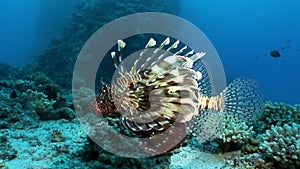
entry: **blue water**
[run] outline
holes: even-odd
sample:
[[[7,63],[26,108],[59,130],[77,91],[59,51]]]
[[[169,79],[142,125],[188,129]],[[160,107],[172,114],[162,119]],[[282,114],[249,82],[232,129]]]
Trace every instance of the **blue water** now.
[[[34,55],[38,55],[46,46],[52,37],[58,35],[62,31],[70,16],[78,3],[83,0],[9,0],[1,0],[0,5],[0,49],[1,53],[0,58],[0,62],[8,64],[17,67],[24,66]]]
[[[284,0],[237,0],[218,1],[202,0],[192,0],[182,2],[182,7],[181,16],[199,27],[208,37],[214,45],[218,52],[223,64],[227,77],[228,83],[239,76],[248,77],[254,79],[258,82],[266,100],[281,101],[293,104],[300,103],[300,16],[300,1],[296,0],[282,1]],[[281,58],[274,58],[269,55],[270,49],[277,49],[281,54]]]
[[[227,77],[228,83],[239,76],[255,79],[259,84],[264,95],[267,100],[277,101],[281,101],[292,104],[300,103],[300,79],[300,16],[300,1],[296,0],[282,1],[284,0],[230,0],[222,1],[200,0],[182,0],[180,16],[191,22],[200,28],[208,37],[215,46],[221,58]],[[0,3],[0,62],[6,63],[16,67],[22,66],[32,57],[42,51],[52,37],[59,34],[68,20],[68,16],[74,11],[76,5],[80,0],[65,0],[61,1],[45,0],[2,0]],[[273,49],[279,50],[281,54],[281,58],[274,58],[269,55],[269,51]]]

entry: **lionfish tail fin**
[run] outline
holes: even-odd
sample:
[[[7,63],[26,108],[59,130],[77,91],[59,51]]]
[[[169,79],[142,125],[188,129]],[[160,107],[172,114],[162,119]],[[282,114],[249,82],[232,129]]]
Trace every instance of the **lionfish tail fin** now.
[[[219,112],[215,110],[199,110],[199,115],[195,116],[189,121],[186,124],[189,131],[198,141],[198,142],[203,143],[207,141],[210,141],[218,137],[222,132],[224,127],[222,125],[222,118]]]
[[[248,79],[244,78],[239,78],[235,80],[224,89],[224,91],[218,96],[222,97],[222,102],[221,109],[222,113],[225,117],[226,118],[232,118],[238,122],[239,121],[249,122],[259,118],[262,115],[263,111],[263,96],[258,92],[257,87],[257,83],[253,80]]]

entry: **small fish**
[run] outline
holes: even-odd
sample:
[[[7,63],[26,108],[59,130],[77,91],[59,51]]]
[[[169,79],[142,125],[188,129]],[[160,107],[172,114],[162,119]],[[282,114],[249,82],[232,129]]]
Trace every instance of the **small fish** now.
[[[112,116],[120,118],[120,125],[124,128],[133,132],[141,138],[153,137],[152,141],[142,142],[146,149],[155,152],[164,152],[169,151],[175,148],[170,142],[178,142],[179,145],[185,137],[187,132],[191,132],[201,143],[216,138],[222,131],[221,118],[232,118],[238,121],[247,121],[252,120],[262,112],[262,97],[256,90],[255,82],[242,78],[237,79],[226,88],[218,95],[212,95],[212,90],[211,81],[214,76],[208,72],[207,65],[200,60],[207,54],[204,52],[195,53],[193,49],[187,52],[187,45],[178,50],[180,43],[179,39],[172,43],[168,36],[160,45],[156,45],[156,41],[152,38],[150,39],[129,70],[126,69],[122,60],[123,54],[122,50],[127,44],[122,40],[117,41],[118,48],[117,52],[111,52],[111,56],[116,69],[117,78],[113,79],[112,84],[103,84],[100,93],[96,96],[96,101],[97,112],[104,116]],[[141,61],[150,48],[156,49],[150,53],[145,61]],[[173,55],[168,56],[169,52],[175,50]],[[157,137],[162,133],[168,136],[161,137]]]
[[[279,51],[277,50],[271,50],[269,54],[271,54],[269,55],[275,58],[279,58],[281,55]]]

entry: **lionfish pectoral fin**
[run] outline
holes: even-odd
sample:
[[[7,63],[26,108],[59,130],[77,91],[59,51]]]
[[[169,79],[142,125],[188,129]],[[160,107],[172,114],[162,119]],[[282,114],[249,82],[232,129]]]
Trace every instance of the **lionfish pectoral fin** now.
[[[257,83],[254,81],[249,79],[243,78],[238,78],[228,85],[220,95],[222,98],[222,103],[221,110],[227,119],[228,118],[233,118],[236,122],[242,121],[246,122],[248,121],[252,121],[258,118],[262,115],[263,111],[263,99],[262,95],[258,92],[257,87]]]
[[[203,143],[207,141],[210,141],[218,137],[218,135],[222,133],[224,127],[222,125],[222,117],[220,112],[213,110],[200,110],[198,115],[197,116],[193,116],[191,120],[186,122],[186,125],[189,132],[201,143]]]

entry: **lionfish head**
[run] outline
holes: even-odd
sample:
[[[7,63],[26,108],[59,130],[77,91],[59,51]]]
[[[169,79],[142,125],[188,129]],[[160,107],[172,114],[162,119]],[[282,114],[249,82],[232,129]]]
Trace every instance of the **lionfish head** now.
[[[112,103],[111,89],[111,85],[109,84],[102,83],[102,86],[100,92],[96,97],[96,112],[97,114],[101,114],[104,117],[111,116],[115,111],[115,107],[113,101]]]

